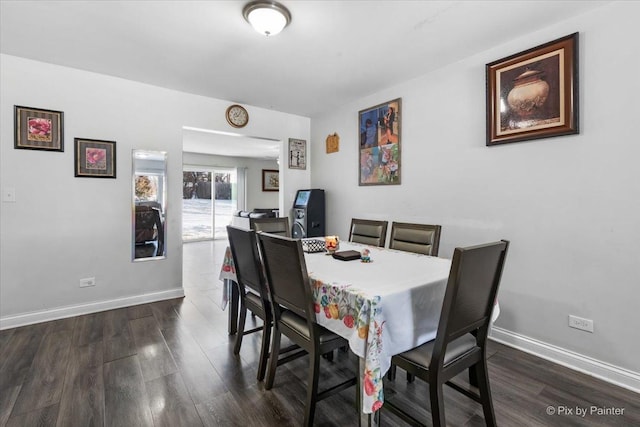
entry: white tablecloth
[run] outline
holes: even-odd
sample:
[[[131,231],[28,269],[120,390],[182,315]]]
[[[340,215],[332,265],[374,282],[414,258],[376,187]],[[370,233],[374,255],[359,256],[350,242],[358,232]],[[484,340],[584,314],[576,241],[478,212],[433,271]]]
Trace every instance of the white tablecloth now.
[[[364,360],[363,385],[363,412],[369,413],[379,409],[383,401],[382,379],[389,368],[392,356],[434,339],[436,332],[447,281],[451,264],[451,260],[343,242],[339,250],[370,250],[371,264],[359,261],[341,261],[323,253],[305,255],[308,271],[314,291],[318,323],[348,339],[352,351]]]

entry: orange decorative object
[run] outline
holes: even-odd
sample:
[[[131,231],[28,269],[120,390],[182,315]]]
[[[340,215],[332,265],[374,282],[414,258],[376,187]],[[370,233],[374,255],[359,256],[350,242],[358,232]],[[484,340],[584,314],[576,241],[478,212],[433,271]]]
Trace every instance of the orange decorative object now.
[[[339,136],[336,132],[332,135],[328,135],[326,139],[326,152],[327,154],[337,152],[339,151]]]
[[[326,236],[325,239],[325,247],[328,253],[331,254],[335,253],[339,248],[339,237],[337,236]]]

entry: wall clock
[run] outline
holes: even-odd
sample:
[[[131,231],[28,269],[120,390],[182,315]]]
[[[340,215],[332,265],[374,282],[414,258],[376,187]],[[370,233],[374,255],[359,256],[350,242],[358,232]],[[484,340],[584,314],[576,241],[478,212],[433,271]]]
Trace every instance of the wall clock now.
[[[243,107],[239,105],[235,104],[228,107],[226,111],[226,118],[229,124],[234,127],[239,128],[246,126],[249,120],[249,116],[247,110]]]

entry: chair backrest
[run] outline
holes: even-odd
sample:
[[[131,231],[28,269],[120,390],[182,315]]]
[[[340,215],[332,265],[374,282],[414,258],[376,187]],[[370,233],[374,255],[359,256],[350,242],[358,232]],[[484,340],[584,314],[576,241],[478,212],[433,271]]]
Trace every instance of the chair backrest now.
[[[361,243],[380,247],[384,247],[387,233],[388,221],[383,221],[360,219],[352,218],[349,236],[349,242]]]
[[[469,332],[476,331],[477,342],[484,347],[492,312],[500,281],[509,244],[509,241],[503,241],[464,248],[455,248],[441,314],[431,363],[441,363],[448,343]]]
[[[160,236],[163,238],[164,231],[160,211],[159,209],[151,206],[137,205],[135,208],[135,239],[136,243],[144,243],[150,241],[158,240]]]
[[[410,252],[434,256],[438,255],[441,227],[440,225],[418,224],[393,222],[392,225],[389,246],[390,249],[395,249]]]
[[[305,318],[311,323],[315,322],[315,312],[313,308],[313,298],[300,239],[293,239],[265,233],[259,233],[258,238],[272,303],[276,312],[278,304]]]
[[[289,227],[289,221],[288,217],[277,217],[275,218],[250,218],[250,228],[258,232],[263,232],[267,233],[274,234],[286,237],[291,237],[291,230]]]
[[[267,293],[260,259],[255,231],[251,230],[247,230],[231,226],[227,226],[227,233],[238,282],[240,284],[250,288],[262,297],[264,301],[267,297]]]

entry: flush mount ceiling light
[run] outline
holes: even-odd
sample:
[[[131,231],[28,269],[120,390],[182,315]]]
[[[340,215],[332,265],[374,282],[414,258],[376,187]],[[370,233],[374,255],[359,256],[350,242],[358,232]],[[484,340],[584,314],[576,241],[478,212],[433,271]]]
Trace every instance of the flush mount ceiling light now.
[[[248,3],[243,10],[243,16],[252,26],[258,33],[268,36],[272,36],[277,34],[283,30],[291,21],[291,14],[284,6],[274,1],[260,0]]]

